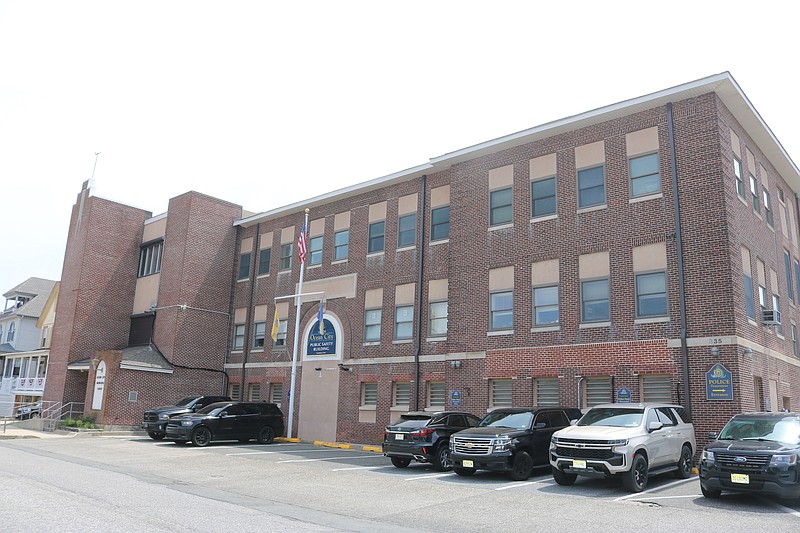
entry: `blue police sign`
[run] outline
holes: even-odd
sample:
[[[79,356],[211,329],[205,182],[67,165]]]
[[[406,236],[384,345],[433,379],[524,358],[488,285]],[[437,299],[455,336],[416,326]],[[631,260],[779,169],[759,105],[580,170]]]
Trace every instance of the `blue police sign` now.
[[[451,393],[451,406],[452,406],[456,407],[461,406],[461,394],[459,390],[453,390]]]
[[[733,400],[733,396],[732,373],[723,365],[717,362],[706,374],[706,394],[707,400]]]
[[[617,403],[631,403],[631,391],[624,387],[617,390]]]

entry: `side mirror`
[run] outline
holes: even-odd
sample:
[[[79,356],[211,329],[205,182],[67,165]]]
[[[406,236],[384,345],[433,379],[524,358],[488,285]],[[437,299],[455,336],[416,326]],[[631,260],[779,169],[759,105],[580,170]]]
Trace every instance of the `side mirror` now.
[[[715,432],[711,431],[713,432],[708,432],[708,434],[707,435],[710,440],[716,440],[719,436],[720,435],[716,432]]]
[[[662,428],[663,427],[663,423],[656,421],[651,421],[648,425],[648,431],[651,432],[656,431]]]
[[[572,426],[577,425],[578,419],[574,419],[570,420],[570,425]]]
[[[222,411],[224,412],[221,412],[219,416],[222,418],[223,417],[227,417],[228,415],[227,411]]]
[[[546,426],[546,424],[542,422],[538,422],[533,425],[533,429],[544,429]]]

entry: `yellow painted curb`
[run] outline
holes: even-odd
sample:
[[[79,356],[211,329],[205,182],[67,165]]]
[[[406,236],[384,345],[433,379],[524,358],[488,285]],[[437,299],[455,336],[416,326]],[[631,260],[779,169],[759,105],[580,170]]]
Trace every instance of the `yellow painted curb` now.
[[[301,439],[297,438],[280,437],[276,437],[274,440],[278,442],[286,442],[299,443]]]
[[[314,441],[314,445],[318,446],[322,446],[335,448],[346,449],[352,449],[352,445],[348,444],[344,444],[328,442],[318,441]]]
[[[373,446],[363,446],[361,451],[369,451],[378,453],[382,453],[382,449],[381,447]]]

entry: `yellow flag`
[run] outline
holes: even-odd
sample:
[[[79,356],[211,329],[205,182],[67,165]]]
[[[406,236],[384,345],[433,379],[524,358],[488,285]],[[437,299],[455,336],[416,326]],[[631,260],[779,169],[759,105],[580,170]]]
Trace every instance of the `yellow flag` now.
[[[277,306],[276,306],[272,328],[271,335],[273,342],[277,342],[278,333],[279,329],[279,320]]]

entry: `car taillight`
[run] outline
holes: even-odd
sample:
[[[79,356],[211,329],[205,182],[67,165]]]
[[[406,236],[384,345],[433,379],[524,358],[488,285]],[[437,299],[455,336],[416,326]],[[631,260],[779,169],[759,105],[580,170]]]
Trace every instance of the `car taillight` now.
[[[426,437],[432,434],[435,430],[428,428],[424,428],[410,433],[411,437]]]

